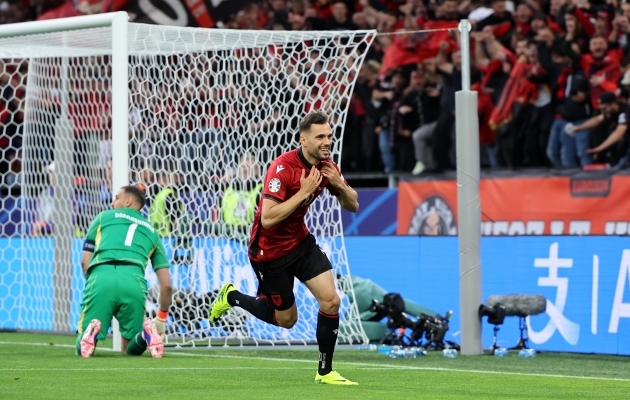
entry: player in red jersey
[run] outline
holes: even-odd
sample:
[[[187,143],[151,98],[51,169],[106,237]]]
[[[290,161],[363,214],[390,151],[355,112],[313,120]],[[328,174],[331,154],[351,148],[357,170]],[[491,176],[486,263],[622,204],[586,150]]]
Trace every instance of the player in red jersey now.
[[[317,110],[308,114],[299,124],[300,147],[283,154],[273,161],[266,174],[262,194],[253,225],[249,246],[249,259],[259,281],[259,297],[248,296],[236,290],[232,283],[224,284],[211,308],[210,320],[215,323],[226,311],[235,306],[243,308],[262,321],[288,329],[294,326],[298,318],[293,289],[294,277],[303,282],[318,301],[320,308],[317,321],[316,336],[319,348],[319,365],[315,380],[318,383],[342,385],[357,385],[332,370],[332,361],[338,333],[340,299],[336,291],[330,262],[306,227],[304,217],[311,203],[326,189],[337,197],[342,207],[351,212],[356,212],[359,206],[357,193],[347,183],[341,174],[338,167],[330,158],[333,134],[326,114]]]

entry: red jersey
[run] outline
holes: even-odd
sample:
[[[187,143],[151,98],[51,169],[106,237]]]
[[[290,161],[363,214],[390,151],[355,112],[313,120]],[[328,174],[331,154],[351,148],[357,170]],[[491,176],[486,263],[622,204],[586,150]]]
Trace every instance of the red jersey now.
[[[298,148],[280,155],[277,159],[272,162],[265,177],[262,193],[252,228],[249,246],[249,257],[255,261],[267,261],[279,258],[294,250],[309,233],[304,221],[304,217],[310,205],[326,188],[332,195],[339,195],[338,191],[331,185],[326,177],[323,178],[319,188],[301,205],[297,208],[284,220],[268,229],[263,228],[261,221],[262,203],[265,198],[281,203],[291,198],[300,190],[300,181],[302,170],[306,171],[305,176],[309,175],[312,166],[303,155],[302,149]],[[331,163],[339,172],[339,167],[330,158],[324,161]],[[323,165],[319,163],[316,167],[320,171]],[[342,180],[346,183],[342,175]]]

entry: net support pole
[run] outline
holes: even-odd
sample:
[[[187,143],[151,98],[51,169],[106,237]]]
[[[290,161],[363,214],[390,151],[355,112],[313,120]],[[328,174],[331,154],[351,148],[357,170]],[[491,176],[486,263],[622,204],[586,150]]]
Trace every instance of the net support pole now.
[[[461,20],[459,26],[461,36],[462,90],[456,93],[456,142],[458,201],[458,226],[460,273],[459,279],[461,343],[461,355],[476,355],[483,354],[481,338],[481,321],[478,315],[478,309],[482,299],[481,284],[482,280],[480,257],[481,215],[479,192],[480,163],[479,130],[477,107],[477,92],[471,91],[470,62],[470,35],[471,25],[468,20]]]
[[[73,146],[74,125],[68,114],[69,90],[69,58],[64,56],[61,60],[61,100],[60,115],[55,124],[54,149],[55,168],[51,175],[55,177],[51,183],[54,191],[52,220],[53,230],[52,237],[54,241],[53,262],[53,330],[57,332],[71,332],[70,317],[72,293],[72,239],[74,235],[73,200],[74,175]],[[62,44],[66,44],[66,38],[65,33],[62,38]]]
[[[112,57],[111,61],[112,69],[112,125],[111,129],[112,135],[112,188],[114,194],[122,187],[129,184],[129,149],[128,96],[129,57],[128,48],[128,13],[120,12],[115,14],[112,20]],[[113,349],[118,351],[121,347],[121,338],[118,321],[114,318],[112,322],[113,338]]]

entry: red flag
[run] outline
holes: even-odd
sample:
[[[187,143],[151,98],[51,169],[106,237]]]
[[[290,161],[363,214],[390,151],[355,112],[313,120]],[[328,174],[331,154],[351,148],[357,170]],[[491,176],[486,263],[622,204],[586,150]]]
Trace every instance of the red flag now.
[[[495,131],[489,126],[490,117],[494,108],[491,96],[483,91],[480,84],[477,83],[472,86],[472,90],[479,92],[478,93],[478,105],[479,127],[479,142],[481,145],[494,143],[495,139]]]
[[[427,32],[421,33],[419,37],[416,40],[416,51],[420,60],[421,61],[430,58],[436,57],[439,52],[441,42],[448,42],[451,49],[458,47],[458,43],[451,37],[450,32],[446,30],[441,31]],[[456,29],[459,23],[455,21],[438,20],[436,21],[428,21],[422,25],[422,30]]]
[[[449,31],[445,30],[440,31],[439,29],[456,29],[459,22],[455,21],[436,20],[438,21],[429,21],[421,25],[421,29],[426,30],[438,30],[431,32],[423,32],[415,34],[412,36],[400,37],[393,41],[385,50],[382,63],[381,73],[385,73],[389,69],[420,62],[426,59],[436,57],[439,51],[441,42],[448,42],[451,48],[457,48],[457,42],[450,35]]]
[[[502,95],[500,101],[494,109],[488,123],[493,130],[496,130],[509,122],[512,117],[512,107],[515,102],[523,104],[532,100],[537,85],[531,84],[525,75],[529,66],[524,60],[519,59],[514,65],[509,78],[503,89]]]
[[[512,29],[512,21],[507,21],[505,22],[493,25],[492,26],[493,35],[497,38],[502,38],[503,36],[509,34]],[[522,33],[525,34],[527,33]]]
[[[385,73],[390,69],[405,65],[417,63],[421,60],[420,59],[410,38],[405,37],[394,40],[385,50],[382,61],[382,66],[381,73]]]

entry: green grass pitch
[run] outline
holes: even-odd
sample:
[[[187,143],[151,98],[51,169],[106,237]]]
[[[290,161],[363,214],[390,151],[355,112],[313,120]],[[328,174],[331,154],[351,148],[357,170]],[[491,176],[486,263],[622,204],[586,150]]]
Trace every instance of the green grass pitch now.
[[[349,379],[359,381],[359,386],[345,387],[314,384],[317,352],[309,350],[239,350],[221,349],[187,350],[167,350],[163,359],[153,359],[147,355],[140,357],[124,357],[117,353],[98,349],[91,359],[82,359],[74,355],[74,337],[67,336],[21,333],[0,333],[0,399],[76,399],[95,398],[110,399],[345,399],[572,399],[630,399],[630,359],[625,357],[542,353],[531,359],[521,359],[515,353],[505,358],[497,358],[490,355],[447,359],[437,352],[415,359],[392,359],[374,352],[350,350],[338,350],[335,355],[335,369]],[[103,346],[112,346],[108,339]]]

